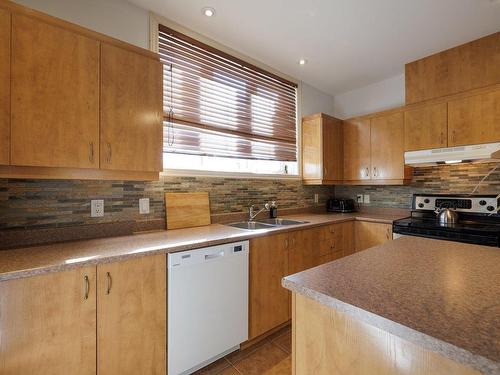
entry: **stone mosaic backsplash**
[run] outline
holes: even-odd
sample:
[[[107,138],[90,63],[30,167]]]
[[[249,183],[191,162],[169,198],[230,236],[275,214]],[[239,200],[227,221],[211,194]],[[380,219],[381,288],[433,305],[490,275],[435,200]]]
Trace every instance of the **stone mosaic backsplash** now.
[[[335,186],[335,196],[341,198],[351,198],[356,199],[357,194],[370,194],[370,202],[367,206],[377,207],[398,208],[410,208],[412,194],[417,193],[446,194],[470,194],[483,177],[498,165],[498,167],[480,186],[475,194],[500,194],[500,164],[496,163],[479,163],[478,164],[464,163],[465,164],[445,165],[414,168],[412,183],[406,186]]]
[[[300,180],[245,179],[204,177],[163,177],[159,182],[61,180],[14,180],[0,179],[0,229],[20,229],[57,228],[87,224],[94,224],[127,221],[145,222],[165,218],[164,192],[179,192],[208,191],[210,196],[211,214],[242,212],[251,204],[259,205],[272,200],[276,200],[280,208],[305,208],[314,206],[314,193],[319,195],[319,205],[324,206],[328,198],[334,195],[334,187],[325,187],[303,186]],[[90,218],[90,199],[105,199],[105,216],[101,218]],[[139,215],[138,200],[144,197],[150,198],[150,215]]]

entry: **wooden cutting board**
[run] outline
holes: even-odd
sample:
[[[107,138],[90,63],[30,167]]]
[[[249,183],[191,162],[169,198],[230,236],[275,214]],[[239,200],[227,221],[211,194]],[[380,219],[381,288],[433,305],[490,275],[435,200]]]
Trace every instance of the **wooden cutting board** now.
[[[165,193],[166,219],[167,229],[173,229],[193,227],[207,225],[211,224],[210,214],[209,197],[208,192],[198,192],[196,193]]]

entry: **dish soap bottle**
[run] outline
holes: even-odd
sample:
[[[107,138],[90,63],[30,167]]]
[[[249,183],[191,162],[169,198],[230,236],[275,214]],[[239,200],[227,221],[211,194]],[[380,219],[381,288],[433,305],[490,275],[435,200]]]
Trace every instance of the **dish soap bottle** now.
[[[277,210],[277,206],[276,201],[272,201],[271,204],[269,211],[270,218],[272,219],[277,218],[278,214]]]

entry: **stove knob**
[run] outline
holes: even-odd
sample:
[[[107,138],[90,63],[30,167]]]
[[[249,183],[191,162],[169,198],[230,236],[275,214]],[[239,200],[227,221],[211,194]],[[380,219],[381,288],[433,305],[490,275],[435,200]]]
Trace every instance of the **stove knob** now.
[[[430,201],[427,197],[425,200],[424,198],[424,203],[428,204],[429,202],[430,204]]]
[[[487,209],[489,211],[493,211],[496,209],[492,206],[488,206]]]
[[[423,208],[424,206],[424,204],[423,203],[419,203],[418,206],[419,208]]]
[[[487,204],[488,203],[484,200],[480,200],[479,203],[479,205],[483,206]]]

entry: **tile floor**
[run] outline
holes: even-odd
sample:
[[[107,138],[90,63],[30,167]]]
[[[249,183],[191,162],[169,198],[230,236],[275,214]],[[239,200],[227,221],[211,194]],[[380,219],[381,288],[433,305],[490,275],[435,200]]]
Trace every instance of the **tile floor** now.
[[[195,373],[197,375],[291,375],[291,327],[288,326],[260,342],[248,348],[234,352]]]

